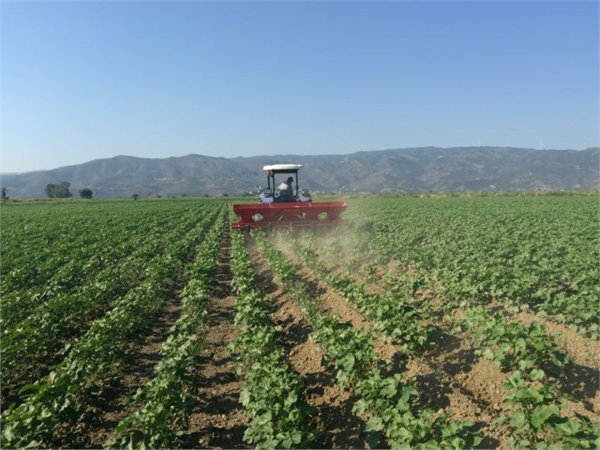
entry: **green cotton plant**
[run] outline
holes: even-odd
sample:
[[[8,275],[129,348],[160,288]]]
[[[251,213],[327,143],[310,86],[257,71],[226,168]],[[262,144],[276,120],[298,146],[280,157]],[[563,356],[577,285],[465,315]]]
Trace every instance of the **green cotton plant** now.
[[[245,292],[239,294],[236,300],[236,314],[234,320],[234,324],[244,323],[250,326],[254,324],[258,325],[266,322],[270,318],[271,310],[270,306],[265,301],[263,296],[256,290],[248,290]]]
[[[403,382],[400,373],[386,378],[381,378],[379,369],[373,368],[367,375],[356,384],[355,391],[360,400],[355,403],[353,411],[356,415],[368,417],[365,430],[368,434],[368,441],[372,447],[379,445],[379,433],[383,433],[389,448],[396,449],[408,448],[431,449],[460,449],[475,448],[481,441],[479,434],[471,432],[472,423],[461,421],[450,421],[451,416],[448,412],[440,414],[430,409],[420,407],[415,404],[419,395],[412,381]]]
[[[548,379],[542,370],[534,369],[526,376],[519,370],[512,372],[507,378],[503,387],[511,392],[504,399],[505,404],[510,407],[512,414],[508,423],[512,431],[512,435],[509,442],[512,447],[519,448],[558,449],[562,448],[583,449],[600,448],[600,423],[593,424],[588,418],[580,414],[576,413],[574,418],[561,417],[561,412],[564,406],[552,385],[552,379]],[[502,415],[500,422],[506,421],[506,417]],[[527,380],[537,381],[536,386]]]
[[[598,261],[600,254],[597,198],[582,195],[561,198],[544,196],[534,197],[507,196],[500,198],[381,199],[365,201],[355,198],[345,214],[350,222],[359,222],[368,216],[373,225],[365,239],[376,253],[389,256],[400,266],[421,269],[438,282],[450,301],[486,302],[491,299],[523,309],[546,313],[555,320],[568,324],[589,337],[598,338],[599,295],[600,291]]]
[[[372,447],[379,444],[378,433],[383,432],[391,448],[470,448],[480,443],[480,437],[467,429],[472,425],[465,422],[452,422],[448,414],[437,414],[425,408],[419,408],[417,404],[418,394],[411,384],[403,384],[399,375],[382,379],[377,365],[377,355],[373,349],[374,336],[370,330],[366,331],[355,328],[351,322],[341,322],[336,312],[331,317],[321,313],[299,283],[289,280],[285,285],[287,289],[297,301],[313,329],[311,336],[324,350],[322,364],[333,368],[338,382],[342,386],[351,385],[358,399],[353,410],[356,415],[368,417],[366,428],[369,443]],[[282,267],[291,266],[280,253],[267,245],[261,237],[258,241],[270,265],[276,273]],[[342,284],[354,294],[363,294],[361,287],[356,284],[345,284],[343,279]],[[311,249],[305,253],[315,254],[315,250]]]
[[[296,278],[296,269],[291,263],[282,258],[278,250],[268,245],[263,232],[253,230],[252,235],[260,246],[269,262],[269,264],[276,275],[283,284],[287,286],[295,284]]]
[[[70,337],[81,335],[89,328],[89,321],[100,318],[110,310],[120,304],[120,299],[130,296],[133,289],[134,268],[140,264],[139,258],[131,256],[121,267],[108,269],[90,284],[75,294],[59,295],[46,302],[30,317],[21,322],[14,328],[7,327],[3,330],[1,355],[3,370],[3,391],[8,386],[14,386],[25,380],[31,380],[31,374],[36,374],[43,360],[48,359],[49,353],[58,351],[62,342],[68,341]],[[146,264],[155,267],[163,255],[157,255]],[[141,284],[148,284],[149,280],[144,279]]]
[[[232,235],[231,250],[233,285],[238,295],[235,306],[236,310],[235,323],[242,328],[237,338],[229,347],[230,351],[236,352],[236,357],[240,364],[236,372],[245,379],[245,385],[240,395],[240,400],[250,420],[244,435],[244,441],[261,449],[287,448],[306,448],[311,446],[316,434],[308,424],[308,415],[313,411],[302,397],[302,386],[297,374],[292,370],[286,360],[285,352],[279,341],[281,331],[281,327],[273,325],[267,302],[256,287],[253,270],[244,247],[242,235]],[[286,272],[286,267],[282,265],[280,269]]]
[[[95,390],[97,385],[117,372],[124,354],[123,346],[136,330],[149,325],[154,314],[159,310],[163,298],[159,293],[164,289],[158,278],[150,277],[148,283],[135,289],[119,301],[116,307],[102,319],[95,322],[84,336],[70,347],[68,355],[51,373],[25,388],[31,393],[27,400],[14,408],[9,407],[2,415],[2,448],[28,447],[44,447],[51,446],[58,423],[72,423],[77,417],[86,394]]]
[[[472,346],[476,348],[475,353],[493,361],[496,366],[500,366],[504,371],[533,368],[541,368],[545,365],[550,364],[560,368],[568,362],[568,358],[560,349],[554,338],[548,335],[545,326],[533,321],[528,327],[517,322],[511,322],[500,312],[490,313],[489,309],[482,306],[478,306],[469,309],[463,319],[463,323],[468,329]]]
[[[407,296],[405,291],[397,290],[395,295],[383,295],[367,294],[365,286],[354,281],[349,274],[340,274],[331,270],[324,264],[318,260],[318,251],[312,246],[302,247],[296,242],[294,248],[301,257],[303,261],[337,292],[352,304],[373,323],[373,328],[382,334],[386,340],[399,344],[405,349],[412,351],[424,349],[428,346],[430,335],[433,331],[433,326],[422,325],[423,315],[415,306],[414,298]],[[414,285],[412,289],[418,289]]]
[[[246,370],[245,385],[240,395],[240,401],[251,418],[244,435],[244,440],[258,448],[296,448],[305,446],[314,439],[315,434],[307,425],[306,417],[311,412],[311,408],[302,399],[300,382],[297,375],[290,368],[288,364],[282,364],[285,358],[282,348],[268,353],[264,353],[253,362]]]
[[[311,337],[324,347],[325,351],[323,358],[323,364],[333,366],[336,370],[336,379],[341,386],[349,382],[353,383],[363,377],[365,372],[376,362],[376,355],[373,348],[373,335],[367,331],[358,330],[349,322],[340,322],[338,314],[330,317],[323,315],[317,317],[314,324],[314,331]]]
[[[169,331],[169,335],[161,346],[161,359],[154,368],[154,377],[126,401],[131,404],[142,404],[139,408],[121,420],[115,429],[113,435],[105,444],[105,448],[158,448],[173,446],[182,433],[175,428],[184,421],[184,412],[194,402],[188,392],[191,388],[191,376],[188,370],[203,344],[196,338],[203,327],[208,305],[208,290],[217,262],[216,256],[220,247],[222,228],[222,220],[217,220],[198,249],[196,259],[186,273],[196,278],[191,278],[182,291],[181,315]]]
[[[188,369],[191,362],[202,346],[196,339],[197,325],[188,324],[186,329],[177,335],[174,327],[172,333],[163,345],[161,352],[163,357],[155,368],[155,377],[147,384],[140,388],[132,398],[128,399],[127,403],[134,403],[143,402],[143,406],[139,409],[126,417],[116,426],[114,436],[106,442],[105,448],[150,448],[167,447],[173,445],[181,434],[174,430],[175,425],[182,421],[183,413],[192,403],[192,399],[186,392],[190,379]],[[183,322],[189,320],[189,317],[182,316]]]
[[[243,327],[235,341],[228,346],[229,351],[239,354],[238,359],[246,365],[250,364],[258,358],[277,350],[280,345],[278,341],[281,330],[281,327],[276,327],[268,323],[263,323]]]

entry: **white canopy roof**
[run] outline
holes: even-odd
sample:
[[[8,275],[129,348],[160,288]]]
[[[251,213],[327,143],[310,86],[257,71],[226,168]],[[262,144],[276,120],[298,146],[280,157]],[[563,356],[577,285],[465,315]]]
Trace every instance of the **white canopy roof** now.
[[[271,170],[275,171],[282,170],[296,170],[300,169],[303,165],[293,164],[277,164],[273,165],[264,165],[263,170],[267,171]]]

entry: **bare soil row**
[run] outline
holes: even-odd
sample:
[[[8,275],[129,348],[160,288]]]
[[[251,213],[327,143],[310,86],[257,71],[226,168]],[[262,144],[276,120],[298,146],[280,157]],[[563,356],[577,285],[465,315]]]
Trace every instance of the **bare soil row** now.
[[[236,361],[227,347],[237,338],[238,331],[234,324],[235,308],[235,296],[231,289],[232,277],[229,264],[230,254],[229,230],[227,229],[224,236],[219,261],[214,290],[209,303],[205,334],[199,338],[203,340],[203,348],[196,359],[196,364],[193,370],[196,380],[197,389],[187,428],[182,439],[182,448],[246,448],[242,440],[247,420],[243,412],[243,407],[238,401],[243,382],[235,374]]]

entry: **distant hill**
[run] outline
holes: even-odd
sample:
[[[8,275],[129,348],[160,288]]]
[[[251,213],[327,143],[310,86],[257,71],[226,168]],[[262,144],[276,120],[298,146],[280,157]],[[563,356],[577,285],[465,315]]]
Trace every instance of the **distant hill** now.
[[[196,195],[234,195],[253,190],[256,185],[265,183],[266,177],[262,170],[263,164],[296,163],[305,165],[299,176],[300,185],[317,192],[356,193],[444,191],[581,190],[600,190],[600,149],[594,148],[581,151],[569,150],[540,150],[504,147],[467,147],[449,148],[425,147],[361,152],[345,155],[286,155],[228,158],[193,155],[155,159],[120,156],[44,171],[3,175],[0,181],[11,198],[43,197],[46,184],[69,181],[74,195],[83,187],[92,188],[95,198],[110,198],[129,197],[136,192],[142,197]]]

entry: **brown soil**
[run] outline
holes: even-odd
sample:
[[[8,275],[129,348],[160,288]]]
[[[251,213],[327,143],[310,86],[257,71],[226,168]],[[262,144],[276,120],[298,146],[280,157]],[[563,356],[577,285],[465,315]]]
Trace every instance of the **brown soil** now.
[[[323,353],[315,343],[309,340],[311,330],[302,313],[289,294],[273,281],[273,275],[258,250],[251,241],[248,241],[248,249],[255,271],[259,287],[273,307],[273,319],[276,324],[281,326],[283,344],[288,351],[288,362],[294,371],[298,373],[299,378],[304,386],[304,396],[307,403],[315,409],[312,415],[313,425],[319,434],[313,445],[314,448],[365,448],[364,435],[364,422],[352,415],[352,407],[355,400],[349,391],[338,386],[334,374],[321,364]]]
[[[227,349],[228,345],[235,340],[238,334],[237,328],[233,325],[235,312],[235,296],[230,287],[231,275],[229,264],[230,247],[229,236],[229,229],[226,230],[221,250],[216,278],[216,287],[209,303],[203,346],[193,370],[197,381],[197,391],[194,396],[196,402],[191,411],[187,428],[182,437],[182,448],[247,448],[243,441],[247,419],[238,400],[243,383],[235,374],[236,363],[234,356]]]
[[[568,363],[562,368],[553,367],[550,363],[544,369],[548,374],[559,381],[559,390],[573,397],[575,401],[565,400],[566,406],[562,412],[566,415],[572,417],[575,412],[588,416],[592,421],[600,421],[600,412],[598,406],[600,402],[600,378],[599,369],[600,343],[587,338],[563,325],[554,322],[545,316],[536,314],[529,311],[522,311],[515,314],[505,309],[500,301],[494,301],[489,304],[491,310],[499,310],[506,314],[509,320],[516,321],[526,326],[534,322],[538,322],[546,327],[548,335],[554,338],[558,345],[569,359]]]

